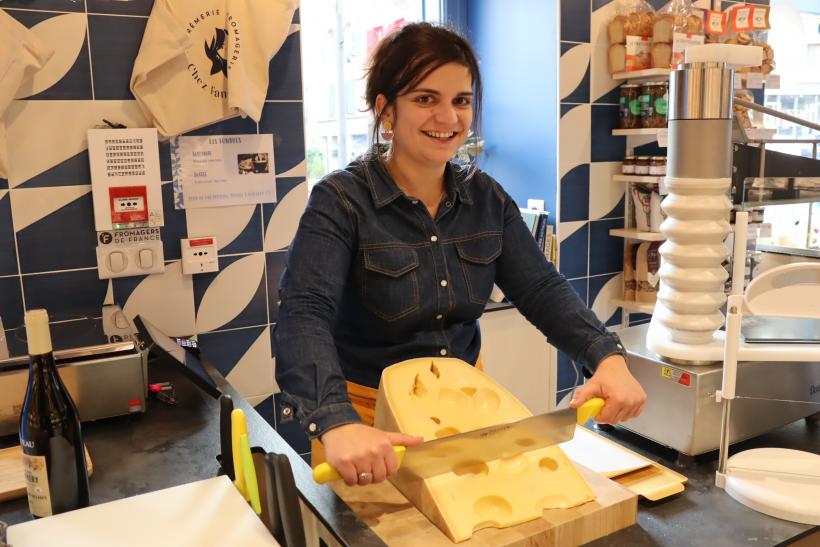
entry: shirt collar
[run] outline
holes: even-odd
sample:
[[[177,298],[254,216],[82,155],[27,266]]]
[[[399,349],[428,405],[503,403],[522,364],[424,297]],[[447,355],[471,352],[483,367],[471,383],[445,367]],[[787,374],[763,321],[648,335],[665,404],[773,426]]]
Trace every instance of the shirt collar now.
[[[362,160],[363,169],[376,209],[387,205],[404,194],[393,180],[380,158],[374,153],[368,153]],[[470,192],[469,185],[471,178],[468,168],[463,168],[448,162],[445,168],[445,189],[448,196],[455,196],[465,204],[469,205],[473,202]]]

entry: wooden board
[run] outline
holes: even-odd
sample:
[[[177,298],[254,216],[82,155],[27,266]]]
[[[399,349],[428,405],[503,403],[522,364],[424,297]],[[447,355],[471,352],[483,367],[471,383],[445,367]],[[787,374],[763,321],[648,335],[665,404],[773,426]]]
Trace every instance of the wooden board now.
[[[544,511],[541,518],[516,526],[503,529],[487,528],[475,532],[472,538],[458,544],[473,547],[494,547],[511,546],[522,547],[573,546],[589,542],[636,523],[637,507],[637,496],[610,480],[581,466],[577,466],[596,495],[596,500],[571,509],[556,509]],[[348,487],[341,481],[335,481],[332,485],[335,491],[372,530],[391,547],[415,547],[422,544],[426,547],[449,546],[454,543],[436,527],[388,482],[364,487]]]
[[[20,445],[13,447],[0,450],[0,502],[26,496],[26,486]],[[93,472],[93,465],[86,446],[86,458],[89,477]]]
[[[613,475],[609,475],[613,480],[636,494],[649,500],[654,501],[682,492],[687,481],[687,477],[651,460],[596,433],[587,429],[588,433],[598,439],[601,443],[605,443],[616,449],[629,454],[648,463],[644,468]]]

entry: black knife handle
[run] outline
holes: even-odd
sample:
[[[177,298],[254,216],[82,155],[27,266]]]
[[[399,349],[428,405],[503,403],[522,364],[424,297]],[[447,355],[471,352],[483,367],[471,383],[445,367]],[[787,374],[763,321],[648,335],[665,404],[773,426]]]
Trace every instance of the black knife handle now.
[[[275,471],[275,485],[284,536],[284,546],[289,547],[306,547],[306,541],[304,527],[301,513],[299,492],[296,487],[290,463],[288,457],[282,454],[269,453],[266,457],[269,466],[273,464]]]
[[[233,459],[232,438],[232,427],[231,414],[234,408],[233,402],[231,396],[227,394],[223,394],[220,398],[220,440],[221,462],[223,470],[232,481],[235,480],[235,472]]]

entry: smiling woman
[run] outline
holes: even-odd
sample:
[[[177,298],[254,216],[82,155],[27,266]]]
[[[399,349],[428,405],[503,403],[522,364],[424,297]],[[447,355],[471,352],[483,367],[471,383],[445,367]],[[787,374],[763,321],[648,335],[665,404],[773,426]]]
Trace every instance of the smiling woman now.
[[[282,394],[281,423],[297,419],[317,446],[323,442],[327,461],[350,485],[377,483],[396,472],[397,462],[393,445],[415,446],[423,439],[372,427],[372,411],[382,371],[393,363],[421,357],[453,357],[477,366],[482,342],[478,322],[495,282],[518,310],[560,349],[596,373],[576,395],[574,407],[595,396],[608,399],[599,420],[614,424],[640,414],[645,395],[626,367],[623,348],[617,336],[607,331],[543,254],[523,220],[516,203],[494,179],[474,166],[459,167],[451,160],[477,119],[481,101],[481,80],[476,57],[469,43],[453,30],[425,23],[411,23],[382,39],[373,52],[369,67],[365,98],[377,126],[375,134],[393,133],[387,147],[380,143],[342,169],[329,174],[315,186],[288,254],[280,285],[279,320],[276,331],[277,362],[276,375]],[[314,445],[314,464],[321,451]]]

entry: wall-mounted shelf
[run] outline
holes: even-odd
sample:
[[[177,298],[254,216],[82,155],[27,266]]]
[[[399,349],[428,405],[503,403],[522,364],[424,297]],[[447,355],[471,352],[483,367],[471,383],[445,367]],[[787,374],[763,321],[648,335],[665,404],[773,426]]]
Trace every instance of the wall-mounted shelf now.
[[[612,130],[612,136],[657,136],[661,131],[666,132],[669,130],[666,128],[637,128],[633,129],[616,129]]]
[[[612,77],[615,80],[642,81],[664,79],[669,79],[670,69],[658,68],[651,68],[637,71],[620,72],[613,74]]]
[[[661,176],[626,175],[620,174],[622,175],[613,175],[613,181],[618,182],[630,182],[646,184],[660,184],[665,177]]]
[[[662,233],[656,232],[652,232],[640,231],[636,229],[611,229],[608,233],[612,236],[643,241],[649,241],[653,242],[658,241],[665,241],[666,239]]]
[[[619,307],[630,313],[637,313],[652,314],[654,310],[655,304],[651,303],[633,301],[614,298],[610,300],[610,304],[614,306]]]

